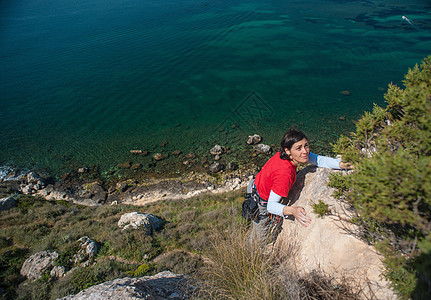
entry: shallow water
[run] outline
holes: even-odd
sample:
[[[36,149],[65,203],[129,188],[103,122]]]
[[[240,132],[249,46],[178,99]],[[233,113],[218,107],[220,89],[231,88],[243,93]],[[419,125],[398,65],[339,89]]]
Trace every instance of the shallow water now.
[[[177,149],[185,152],[207,152],[216,142],[229,146],[242,145],[249,134],[260,133],[268,144],[277,143],[287,128],[295,124],[307,133],[318,149],[336,140],[338,135],[354,130],[353,121],[375,103],[383,105],[383,95],[389,82],[400,83],[407,70],[431,52],[431,4],[427,1],[336,1],[325,0],[295,1],[224,1],[77,0],[25,0],[19,1],[3,1],[0,5],[0,165],[47,169],[54,173],[81,166],[96,164],[106,169],[130,158],[129,149],[170,152]],[[417,29],[402,21],[403,15],[414,21]],[[351,94],[346,96],[339,92],[346,90]],[[169,143],[164,147],[159,145],[165,141]]]

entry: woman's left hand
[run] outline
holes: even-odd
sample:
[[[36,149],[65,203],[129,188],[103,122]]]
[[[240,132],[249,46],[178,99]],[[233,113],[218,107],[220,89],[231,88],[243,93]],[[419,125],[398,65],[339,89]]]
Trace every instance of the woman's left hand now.
[[[306,217],[306,212],[304,208],[299,206],[285,206],[283,210],[284,215],[293,215],[298,222],[305,227],[307,227],[311,222],[311,217],[310,219],[307,215]]]

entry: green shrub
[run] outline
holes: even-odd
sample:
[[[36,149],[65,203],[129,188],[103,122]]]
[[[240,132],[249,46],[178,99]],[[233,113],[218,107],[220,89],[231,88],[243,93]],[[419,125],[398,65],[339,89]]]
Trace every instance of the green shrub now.
[[[385,97],[387,104],[385,108],[375,106],[371,113],[366,112],[356,124],[356,132],[347,137],[343,135],[334,147],[335,152],[342,154],[344,160],[355,163],[356,171],[347,176],[335,175],[330,178],[330,185],[338,190],[333,196],[341,197],[353,204],[357,211],[356,223],[363,227],[368,241],[374,242],[381,241],[379,249],[385,256],[384,263],[386,267],[385,275],[402,299],[429,293],[429,287],[424,291],[425,285],[420,286],[419,277],[429,282],[431,278],[429,272],[424,271],[416,261],[427,256],[431,247],[425,242],[430,235],[431,223],[431,56],[424,59],[423,63],[410,70],[403,81],[405,89],[390,84]]]
[[[318,217],[322,218],[324,215],[328,215],[332,212],[331,211],[328,204],[327,204],[321,200],[319,200],[318,203],[312,203],[311,205],[314,213],[318,215]]]
[[[128,274],[135,277],[141,277],[147,275],[148,275],[149,272],[153,270],[153,266],[151,264],[145,263],[144,263],[134,270],[134,271],[126,273]]]

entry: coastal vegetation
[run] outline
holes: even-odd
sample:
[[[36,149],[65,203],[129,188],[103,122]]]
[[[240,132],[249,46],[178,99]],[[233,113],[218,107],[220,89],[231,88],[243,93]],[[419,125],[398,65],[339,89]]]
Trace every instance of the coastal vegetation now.
[[[409,70],[404,79],[404,89],[391,83],[385,96],[387,107],[374,106],[372,112],[367,112],[356,122],[356,131],[349,136],[342,136],[334,147],[335,152],[342,155],[343,159],[355,163],[357,169],[346,177],[336,173],[331,179],[330,185],[336,188],[335,196],[352,204],[356,209],[357,214],[353,221],[363,229],[361,237],[377,247],[384,256],[384,263],[386,267],[385,277],[391,281],[393,287],[402,299],[414,298],[421,299],[429,298],[431,294],[431,264],[431,138],[431,55],[422,61],[422,63]]]
[[[314,299],[315,295],[322,299],[353,299],[358,298],[341,281],[334,285],[334,281],[320,274],[300,275],[291,266],[293,256],[280,248],[268,254],[261,246],[247,242],[248,224],[242,219],[240,210],[243,199],[243,190],[221,194],[200,196],[185,200],[162,201],[144,206],[116,205],[93,207],[80,206],[66,201],[50,201],[25,195],[15,195],[18,206],[0,214],[0,286],[5,290],[0,299],[55,299],[76,293],[93,285],[122,277],[137,277],[155,274],[166,269],[178,274],[188,274],[195,280],[194,284],[199,287],[191,297],[197,299],[300,299]],[[31,281],[20,275],[20,270],[24,262],[30,255],[47,249],[58,252],[59,256],[55,263],[66,267],[66,275],[57,280],[45,272],[40,279]],[[165,221],[164,228],[148,236],[140,230],[122,230],[117,224],[123,214],[136,211],[154,214]],[[76,266],[71,262],[78,245],[76,240],[85,235],[98,243],[100,250],[89,266]]]

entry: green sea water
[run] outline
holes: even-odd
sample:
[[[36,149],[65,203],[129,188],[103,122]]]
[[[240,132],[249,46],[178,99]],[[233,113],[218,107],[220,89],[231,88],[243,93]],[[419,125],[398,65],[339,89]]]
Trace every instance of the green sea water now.
[[[259,133],[267,144],[278,143],[286,129],[296,125],[307,134],[318,150],[335,141],[339,135],[354,130],[354,121],[366,110],[371,110],[374,103],[384,105],[383,96],[389,82],[400,84],[405,72],[431,53],[431,1],[392,1],[316,0],[302,1],[256,0],[236,1],[216,0],[212,1],[86,0],[31,0],[13,1],[7,0],[0,3],[0,165],[42,169],[55,173],[84,166],[97,165],[106,170],[130,158],[130,149],[169,153],[177,149],[185,153],[207,153],[216,143],[239,148],[250,134]],[[415,27],[402,20],[403,14],[412,20]],[[142,163],[151,163],[150,155]]]

